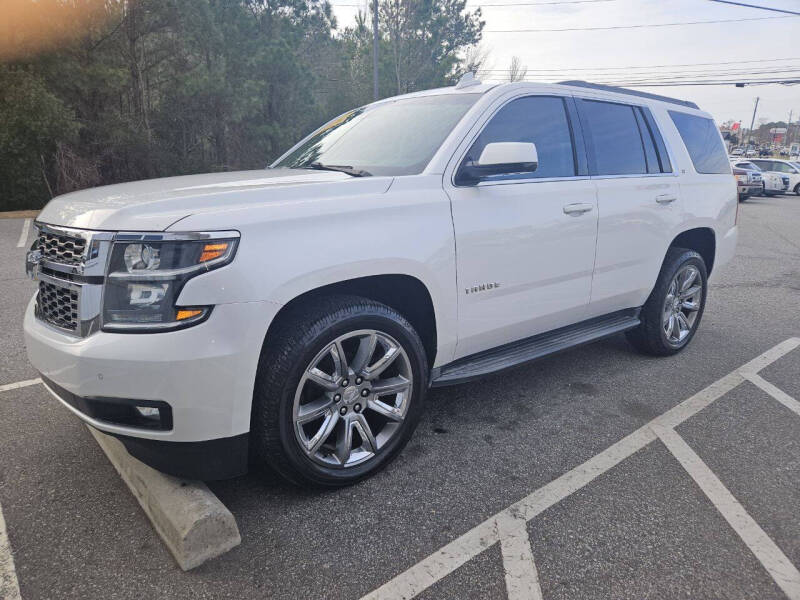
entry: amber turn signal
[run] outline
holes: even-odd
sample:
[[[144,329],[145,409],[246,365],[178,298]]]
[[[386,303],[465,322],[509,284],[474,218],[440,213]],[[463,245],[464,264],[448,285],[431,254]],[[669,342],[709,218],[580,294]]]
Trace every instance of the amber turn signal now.
[[[203,311],[199,309],[179,309],[176,316],[176,320],[179,321],[191,318],[201,314]]]
[[[199,259],[200,264],[223,256],[229,247],[229,242],[221,242],[217,243],[206,243]]]

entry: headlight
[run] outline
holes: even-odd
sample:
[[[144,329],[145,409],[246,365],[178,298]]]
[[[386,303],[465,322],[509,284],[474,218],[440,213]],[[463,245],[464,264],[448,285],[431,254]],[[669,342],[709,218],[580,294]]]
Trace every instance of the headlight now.
[[[238,232],[225,232],[212,234],[117,234],[111,251],[103,300],[103,329],[107,331],[160,331],[178,329],[204,320],[210,314],[211,306],[178,307],[176,302],[184,284],[193,277],[229,263],[233,258],[238,241]]]
[[[747,175],[738,174],[734,176],[738,182],[744,182],[746,183],[748,179],[747,176]]]

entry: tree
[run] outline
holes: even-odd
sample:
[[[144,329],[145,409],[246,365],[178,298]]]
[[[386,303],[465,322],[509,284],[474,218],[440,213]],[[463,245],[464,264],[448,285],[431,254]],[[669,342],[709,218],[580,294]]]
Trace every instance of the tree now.
[[[29,71],[0,65],[0,204],[3,210],[23,209],[40,205],[52,196],[53,181],[48,179],[59,140],[72,140],[77,132],[78,126],[73,114],[62,101],[50,92],[42,79]]]
[[[508,81],[510,82],[523,81],[526,75],[528,70],[526,65],[521,65],[521,62],[518,56],[513,56],[511,60],[508,75]]]
[[[41,207],[50,196],[89,186],[177,174],[264,167],[303,135],[343,110],[372,101],[371,28],[366,14],[334,37],[336,23],[326,0],[5,0],[13,5],[0,27],[0,209]],[[480,12],[465,12],[465,0],[388,0],[381,6],[380,87],[385,95],[448,84],[460,73],[463,53],[480,39]]]
[[[480,42],[483,26],[480,8],[471,13],[465,10],[466,0],[383,0],[380,7],[382,26],[389,45],[395,83],[395,90],[397,94],[449,84],[456,79],[460,52]]]

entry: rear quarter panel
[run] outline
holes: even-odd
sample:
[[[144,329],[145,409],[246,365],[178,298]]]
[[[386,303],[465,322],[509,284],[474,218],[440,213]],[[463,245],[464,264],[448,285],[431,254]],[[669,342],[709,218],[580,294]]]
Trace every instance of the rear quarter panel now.
[[[703,174],[697,173],[682,139],[669,114],[669,110],[680,111],[711,119],[709,114],[700,111],[669,106],[659,102],[652,110],[666,143],[669,147],[673,162],[673,167],[679,175],[679,184],[683,214],[680,227],[675,235],[690,229],[701,228],[709,228],[714,232],[717,251],[712,275],[731,258],[732,250],[726,247],[735,236],[736,216],[738,201],[737,185],[732,173],[716,174]]]

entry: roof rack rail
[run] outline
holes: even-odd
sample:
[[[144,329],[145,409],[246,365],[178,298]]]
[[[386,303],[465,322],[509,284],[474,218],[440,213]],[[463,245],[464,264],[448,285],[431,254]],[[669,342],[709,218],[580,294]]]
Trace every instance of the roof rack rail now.
[[[580,80],[570,80],[558,82],[559,85],[565,85],[588,88],[641,97],[647,98],[680,105],[695,109],[700,109],[694,102],[682,100],[650,93],[642,92],[625,88],[592,83]]]

